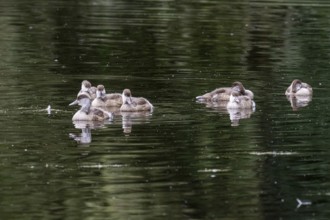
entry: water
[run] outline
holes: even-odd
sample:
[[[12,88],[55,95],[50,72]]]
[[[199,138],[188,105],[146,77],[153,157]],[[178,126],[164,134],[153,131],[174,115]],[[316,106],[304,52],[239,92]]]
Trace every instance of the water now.
[[[329,126],[328,95],[330,46],[329,39],[329,3],[322,1],[243,1],[239,2],[221,1],[178,2],[172,1],[60,1],[11,1],[0,1],[1,25],[0,80],[0,121],[1,125],[0,146],[0,177],[0,214],[3,219],[271,219],[329,219]],[[129,87],[134,95],[148,98],[156,107],[152,114],[115,115],[114,120],[96,124],[73,124],[71,119],[77,108],[67,106],[75,98],[83,79],[88,79],[95,85],[103,83],[108,92],[119,92]],[[237,121],[223,108],[196,103],[194,97],[222,86],[229,86],[237,79],[255,93],[256,110],[252,112],[234,112],[234,116],[244,117]],[[295,77],[312,84],[314,91],[313,99],[303,108],[293,109],[283,93]],[[51,115],[47,114],[47,105],[52,107]]]

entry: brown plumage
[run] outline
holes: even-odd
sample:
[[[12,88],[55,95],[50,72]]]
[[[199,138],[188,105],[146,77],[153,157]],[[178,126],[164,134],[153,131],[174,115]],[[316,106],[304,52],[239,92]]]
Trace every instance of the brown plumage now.
[[[132,97],[131,92],[129,89],[124,89],[122,94],[122,98],[123,102],[121,107],[120,110],[124,112],[128,112],[147,111],[152,111],[153,109],[153,105],[146,99],[142,97]]]
[[[234,90],[238,91],[241,94],[239,95],[244,95],[249,96],[252,100],[254,97],[254,95],[252,91],[245,89],[242,83],[237,81],[232,84],[232,87],[226,87],[218,88],[214,90],[213,91],[200,96],[197,96],[196,99],[200,101],[209,102],[209,101],[213,102],[224,101],[229,101],[231,93]]]

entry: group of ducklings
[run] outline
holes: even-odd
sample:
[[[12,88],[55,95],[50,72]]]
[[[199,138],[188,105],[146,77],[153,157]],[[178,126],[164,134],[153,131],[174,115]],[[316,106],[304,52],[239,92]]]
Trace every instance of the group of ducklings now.
[[[153,105],[146,99],[142,97],[132,97],[130,89],[124,89],[122,94],[118,93],[113,93],[107,94],[104,85],[99,85],[96,87],[92,86],[88,80],[84,80],[81,84],[81,90],[78,92],[76,100],[68,105],[78,105],[82,107],[74,114],[72,121],[102,121],[113,117],[112,112],[107,111],[107,107],[112,107],[116,108],[122,112],[130,112],[153,111]]]
[[[124,89],[122,93],[123,94],[117,93],[106,94],[105,88],[102,84],[96,87],[92,86],[90,82],[86,80],[84,80],[81,85],[81,89],[78,94],[76,100],[69,105],[79,104],[82,107],[75,113],[72,119],[74,121],[101,121],[105,119],[112,118],[112,113],[107,111],[105,107],[117,107],[122,112],[130,112],[153,111],[153,105],[146,99],[142,97],[132,97],[130,89]],[[218,88],[205,94],[196,97],[196,101],[207,103],[218,103],[228,109],[255,109],[254,95],[253,92],[245,88],[241,82],[235,81],[231,87],[226,87]],[[286,96],[291,98],[304,97],[311,97],[313,92],[312,88],[309,84],[305,83],[298,79],[295,79],[287,89],[285,93]]]
[[[254,109],[255,107],[254,96],[253,92],[249,90],[244,88],[243,84],[240,82],[234,82],[231,87],[218,88],[201,96],[197,96],[196,100],[203,103],[212,103],[212,104],[216,103],[216,106],[225,107],[229,110],[232,109]],[[313,92],[312,88],[309,84],[305,83],[298,79],[295,79],[287,89],[285,94],[290,100],[294,99],[305,100],[310,100]]]

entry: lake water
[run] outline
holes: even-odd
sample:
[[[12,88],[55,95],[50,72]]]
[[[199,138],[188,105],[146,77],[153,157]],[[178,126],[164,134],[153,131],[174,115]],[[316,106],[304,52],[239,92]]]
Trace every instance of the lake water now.
[[[85,0],[79,1],[5,0],[0,2],[1,23],[0,42],[0,122],[0,217],[6,219],[211,219],[330,219],[330,132],[329,93],[328,89],[330,64],[330,3],[323,1],[297,0],[237,1],[160,1]],[[108,92],[120,92],[129,87],[134,95],[148,98],[156,108],[152,114],[116,114],[114,120],[96,124],[74,124],[71,119],[78,107],[67,106],[76,96],[83,79],[89,80],[93,85],[104,84]],[[218,107],[195,102],[195,97],[218,87],[229,86],[235,81],[240,81],[255,94],[256,110],[252,112],[228,112]],[[285,98],[284,91],[296,77],[313,86],[314,95],[308,105],[297,109]],[[49,104],[52,109],[51,115],[45,110]]]

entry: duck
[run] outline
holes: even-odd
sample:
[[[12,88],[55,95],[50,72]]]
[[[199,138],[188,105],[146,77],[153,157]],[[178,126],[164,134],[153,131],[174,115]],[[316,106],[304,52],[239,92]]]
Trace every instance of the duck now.
[[[124,89],[122,95],[122,106],[120,107],[120,111],[125,112],[130,112],[149,111],[153,111],[153,105],[146,99],[142,97],[132,97],[130,89]]]
[[[106,94],[105,88],[104,85],[98,85],[96,89],[96,97],[92,102],[92,106],[95,107],[120,107],[122,104],[122,94],[118,93],[116,93]]]
[[[68,105],[77,105],[78,103],[78,99],[79,95],[83,94],[88,96],[91,100],[94,100],[96,97],[96,87],[92,86],[90,82],[87,80],[83,80],[81,84],[81,88],[77,95],[77,98],[71,103]]]
[[[313,93],[312,87],[309,84],[305,83],[298,79],[294,79],[291,84],[287,89],[285,93],[285,95],[290,96],[311,96]]]
[[[73,115],[72,120],[75,121],[102,121],[106,119],[112,119],[113,117],[112,113],[98,108],[91,107],[91,100],[89,94],[86,92],[82,92],[82,93],[78,95],[77,100],[68,105],[73,105],[77,104],[82,107]]]
[[[93,85],[87,80],[83,80],[81,84],[81,89],[78,93],[77,96],[78,98],[79,94],[85,93],[89,94],[89,95],[92,100],[96,98],[96,90],[97,90],[95,86],[91,86]]]
[[[231,93],[229,101],[227,104],[227,109],[253,109],[255,108],[255,104],[253,100],[252,100],[250,96],[246,95],[241,95],[241,93],[239,91],[235,90],[234,89]]]
[[[231,94],[232,90],[234,89],[240,92],[240,95],[244,95],[250,97],[252,100],[254,97],[253,91],[245,89],[242,83],[238,81],[235,81],[232,85],[232,87],[226,87],[218,88],[214,90],[213,91],[200,96],[198,96],[195,98],[199,101],[204,102],[210,102],[229,101]]]

